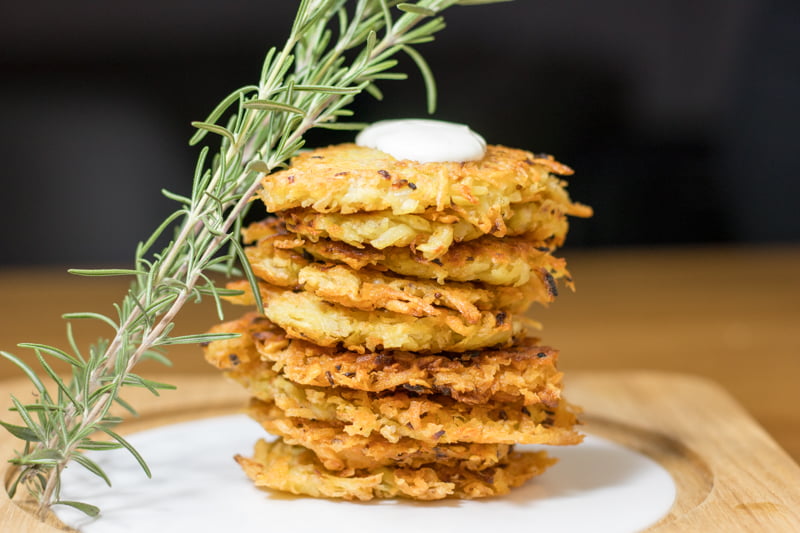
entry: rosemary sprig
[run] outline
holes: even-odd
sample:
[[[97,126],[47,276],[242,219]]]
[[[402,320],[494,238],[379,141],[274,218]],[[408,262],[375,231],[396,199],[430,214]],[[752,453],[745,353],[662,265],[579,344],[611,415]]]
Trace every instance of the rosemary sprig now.
[[[222,320],[220,297],[230,292],[216,286],[208,274],[221,271],[229,275],[245,275],[255,287],[255,281],[238,240],[243,216],[259,184],[258,176],[283,166],[303,145],[303,135],[311,128],[357,129],[362,125],[337,121],[353,114],[346,108],[362,90],[381,98],[376,82],[406,77],[394,70],[397,52],[407,53],[420,68],[426,84],[430,111],[435,105],[435,86],[429,68],[414,46],[433,40],[433,35],[445,26],[439,12],[455,4],[473,5],[493,3],[504,0],[420,0],[414,3],[386,0],[301,0],[286,45],[268,52],[257,84],[239,88],[226,97],[204,121],[192,123],[198,130],[189,143],[195,146],[210,132],[220,137],[220,151],[211,159],[208,145],[200,151],[190,197],[162,191],[181,205],[137,248],[132,269],[70,270],[73,274],[91,276],[131,276],[132,286],[116,309],[116,319],[94,313],[65,314],[70,352],[52,346],[30,343],[18,345],[32,350],[45,373],[45,379],[19,358],[5,351],[0,354],[18,366],[34,385],[33,401],[27,404],[12,396],[13,409],[22,420],[23,426],[0,421],[1,425],[25,444],[10,461],[18,467],[8,490],[11,497],[23,486],[38,502],[41,516],[54,504],[70,505],[92,516],[100,511],[87,503],[60,500],[61,471],[72,460],[111,484],[108,475],[83,452],[127,448],[149,477],[147,463],[125,439],[111,429],[122,420],[110,413],[115,403],[134,415],[137,411],[120,396],[124,387],[143,387],[156,394],[173,386],[148,380],[132,372],[137,363],[148,358],[168,363],[164,349],[172,344],[208,342],[230,336],[207,334],[170,336],[177,315],[185,303],[212,297]],[[82,353],[74,339],[70,321],[80,319],[100,320],[115,330],[110,340],[100,340]],[[158,238],[173,227],[174,239],[159,253],[150,252]],[[65,380],[50,364],[54,358],[68,364],[72,374]]]

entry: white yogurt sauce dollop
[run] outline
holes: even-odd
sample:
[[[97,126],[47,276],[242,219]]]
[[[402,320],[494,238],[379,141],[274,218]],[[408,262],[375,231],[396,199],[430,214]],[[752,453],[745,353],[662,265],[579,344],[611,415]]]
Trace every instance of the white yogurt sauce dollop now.
[[[400,160],[407,159],[422,163],[437,162],[458,162],[479,160],[484,157],[486,150],[486,142],[482,137],[467,126],[462,124],[426,119],[401,119],[380,121],[365,128],[356,138],[356,144],[385,152]]]

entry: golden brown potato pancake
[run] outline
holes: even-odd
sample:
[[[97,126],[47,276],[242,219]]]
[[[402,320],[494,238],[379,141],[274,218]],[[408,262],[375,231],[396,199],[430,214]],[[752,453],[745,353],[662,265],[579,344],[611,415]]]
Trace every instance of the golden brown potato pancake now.
[[[364,501],[376,498],[410,498],[420,500],[434,500],[446,498],[479,498],[506,494],[514,487],[541,473],[556,461],[542,452],[513,452],[499,465],[476,471],[443,465],[426,466],[421,468],[381,467],[359,471],[352,476],[343,476],[325,469],[312,452],[300,446],[290,446],[279,439],[273,442],[257,441],[252,459],[238,455],[234,458],[257,486],[303,495]]]
[[[271,369],[271,365],[265,363],[257,366],[241,366],[228,371],[227,375],[240,383],[255,397],[266,402],[274,402],[287,416],[342,423],[347,434],[367,437],[374,433],[381,435],[390,442],[397,442],[404,437],[439,444],[463,442],[512,444],[516,443],[566,445],[579,443],[583,437],[572,429],[577,419],[571,407],[563,400],[555,407],[539,404],[526,406],[521,403],[489,402],[477,405],[461,403],[441,395],[421,395],[404,391],[381,394],[332,387],[313,387],[297,385]]]
[[[278,219],[270,218],[254,223],[242,230],[245,243],[256,243],[262,239],[269,241],[268,245],[277,249],[292,250],[309,260],[342,263],[354,269],[373,268],[380,270],[388,270],[397,274],[425,279],[436,279],[440,284],[446,281],[481,282],[491,285],[518,286],[537,282],[541,288],[536,292],[548,294],[551,300],[555,295],[556,280],[563,279],[572,289],[572,279],[567,269],[565,260],[551,255],[551,249],[541,242],[530,241],[521,237],[498,238],[488,235],[474,240],[453,244],[446,254],[435,260],[428,260],[406,247],[390,247],[380,250],[368,245],[358,248],[339,241],[320,239],[314,242],[288,232]]]
[[[490,401],[531,405],[540,403],[553,408],[559,403],[563,377],[556,367],[558,352],[551,348],[537,345],[537,339],[525,339],[512,347],[463,353],[417,354],[405,351],[386,351],[361,354],[334,347],[321,347],[309,342],[287,338],[284,331],[256,313],[247,313],[241,319],[216,326],[213,332],[240,333],[240,338],[212,342],[204,348],[206,359],[219,369],[230,369],[242,364],[270,363],[273,369],[297,384],[319,387],[342,387],[370,392],[381,392],[402,389],[419,394],[440,394],[468,404],[481,404]]]
[[[327,302],[312,293],[306,291],[294,292],[261,282],[260,287],[265,316],[285,330],[290,337],[309,341],[322,346],[343,345],[346,349],[360,352],[380,350],[403,350],[419,352],[432,352],[449,351],[460,352],[508,344],[524,333],[525,323],[532,323],[526,318],[503,311],[495,312],[481,311],[479,322],[468,324],[459,313],[445,308],[436,316],[415,317],[410,315],[381,310],[365,311]],[[247,280],[228,284],[229,288],[243,291],[244,295],[226,297],[230,302],[245,305],[253,305],[255,300]]]
[[[301,207],[324,213],[350,214],[359,212],[388,211],[396,215],[417,214],[432,210],[438,211],[453,210],[462,219],[480,228],[483,233],[489,233],[507,219],[513,203],[536,202],[552,199],[565,206],[565,210],[585,217],[592,211],[588,208],[571,203],[564,189],[565,183],[552,174],[569,175],[573,173],[570,168],[557,162],[550,156],[538,157],[526,151],[499,146],[488,146],[483,160],[460,163],[422,163],[406,160],[399,161],[381,151],[348,143],[302,153],[293,159],[291,168],[265,176],[262,180],[261,197],[270,213]]]
[[[253,399],[247,413],[272,434],[282,438],[285,443],[292,445],[300,445],[313,451],[326,469],[338,472],[342,475],[352,475],[355,470],[385,466],[416,468],[433,463],[475,471],[494,466],[506,458],[513,448],[507,444],[483,444],[467,443],[435,444],[404,438],[393,444],[378,434],[373,434],[368,437],[347,434],[343,430],[344,425],[339,423],[288,417],[272,403]]]
[[[542,242],[546,247],[555,248],[562,245],[568,229],[565,207],[551,200],[540,203],[513,204],[502,224],[498,224],[486,231],[468,222],[451,212],[427,212],[420,214],[395,214],[389,211],[362,212],[344,215],[339,213],[319,213],[310,209],[299,208],[278,213],[285,223],[288,230],[314,242],[320,239],[330,239],[343,242],[359,248],[369,245],[380,250],[390,247],[409,247],[429,260],[435,260],[445,254],[454,243],[473,240],[487,234],[499,237],[524,235],[530,241]]]
[[[274,247],[274,238],[267,237],[260,240],[257,245],[246,247],[245,252],[255,275],[270,284],[296,290],[305,290],[328,302],[366,311],[381,309],[414,316],[440,316],[444,307],[459,312],[467,324],[475,324],[481,320],[481,311],[492,311],[496,313],[502,310],[514,313],[524,312],[537,297],[543,303],[548,303],[553,298],[552,293],[542,289],[540,284],[531,284],[520,287],[496,287],[492,291],[480,284],[452,282],[447,284],[440,284],[435,281],[403,277],[370,269],[357,270],[343,264],[319,263],[313,262],[299,252]]]

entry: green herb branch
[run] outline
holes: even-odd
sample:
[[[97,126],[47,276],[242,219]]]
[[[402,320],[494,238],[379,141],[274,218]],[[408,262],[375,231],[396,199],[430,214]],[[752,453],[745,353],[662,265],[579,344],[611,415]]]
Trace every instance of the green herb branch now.
[[[199,144],[209,132],[220,137],[220,151],[210,159],[208,145],[200,151],[190,197],[162,191],[181,205],[136,250],[133,269],[71,270],[74,274],[90,276],[132,276],[131,288],[116,309],[116,319],[94,313],[65,314],[70,351],[31,342],[19,346],[33,350],[45,374],[44,378],[19,358],[5,351],[0,354],[17,365],[31,381],[35,389],[31,403],[12,397],[13,407],[24,425],[0,422],[4,428],[25,443],[10,462],[17,466],[8,491],[12,499],[21,486],[38,501],[40,515],[45,515],[53,504],[69,505],[93,516],[100,511],[91,504],[60,499],[61,472],[71,460],[110,483],[108,475],[83,452],[126,448],[150,477],[145,459],[113,429],[122,419],[110,413],[115,403],[135,416],[135,408],[121,397],[124,387],[143,387],[156,394],[173,386],[152,381],[133,373],[135,365],[146,358],[170,364],[164,352],[169,345],[206,342],[231,336],[224,334],[171,335],[176,317],[185,303],[212,297],[222,320],[220,297],[231,292],[216,286],[209,275],[214,272],[246,276],[259,294],[238,238],[242,219],[259,184],[259,176],[283,166],[304,145],[303,136],[310,128],[359,129],[361,124],[339,122],[353,113],[346,108],[362,90],[381,98],[377,81],[403,79],[406,75],[394,71],[398,52],[407,53],[421,70],[426,85],[430,112],[435,106],[436,92],[430,69],[414,46],[430,41],[445,25],[438,13],[455,4],[488,4],[499,0],[419,0],[414,4],[391,0],[301,0],[287,43],[280,50],[273,48],[267,54],[258,84],[236,89],[216,107],[205,121],[192,123],[198,130],[189,144]],[[84,351],[78,348],[70,321],[81,319],[101,320],[115,331],[110,340],[101,340]],[[173,240],[158,254],[151,251],[158,238],[170,230],[174,232]],[[50,364],[53,359],[69,364],[71,377],[63,379]]]

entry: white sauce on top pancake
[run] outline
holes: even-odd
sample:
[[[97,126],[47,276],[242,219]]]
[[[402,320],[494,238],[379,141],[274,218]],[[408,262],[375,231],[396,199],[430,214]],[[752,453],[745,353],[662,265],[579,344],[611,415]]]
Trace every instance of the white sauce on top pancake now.
[[[400,119],[394,120],[379,121],[364,129],[356,138],[356,144],[385,152],[400,160],[408,159],[423,163],[436,162],[458,162],[479,160],[484,157],[486,150],[486,142],[482,137],[467,126],[462,124],[426,119]]]

